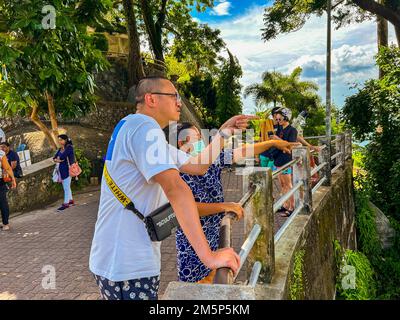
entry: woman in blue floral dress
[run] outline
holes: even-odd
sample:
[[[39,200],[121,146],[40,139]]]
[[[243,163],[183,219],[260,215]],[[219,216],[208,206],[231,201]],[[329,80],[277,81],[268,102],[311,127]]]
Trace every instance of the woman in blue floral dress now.
[[[224,198],[221,177],[222,169],[243,158],[249,150],[245,147],[232,150],[224,149],[220,154],[216,161],[211,165],[206,173],[202,176],[191,175],[182,173],[181,176],[191,189],[198,207],[202,227],[212,251],[218,250],[219,240],[220,225],[225,212],[232,211],[240,218],[243,214],[243,209],[238,203],[228,203],[224,202]],[[180,281],[189,282],[199,282],[208,283],[212,282],[214,271],[210,270],[201,262],[181,229],[179,227],[176,232],[176,244],[177,254],[178,276]],[[195,155],[201,152],[205,147],[199,130],[192,123],[180,123],[177,128],[178,146],[180,150]],[[287,152],[290,150],[290,144],[285,141],[279,141],[271,140],[252,145],[252,149],[256,155],[272,147],[278,148]]]

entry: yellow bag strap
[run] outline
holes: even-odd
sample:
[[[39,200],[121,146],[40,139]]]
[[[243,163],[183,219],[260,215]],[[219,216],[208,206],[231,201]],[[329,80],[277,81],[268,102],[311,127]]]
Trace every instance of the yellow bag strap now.
[[[143,221],[145,221],[145,217],[137,210],[133,203],[130,199],[118,186],[112,178],[109,173],[105,162],[103,171],[103,175],[109,188],[112,192],[117,200],[127,209],[131,211],[135,214]]]

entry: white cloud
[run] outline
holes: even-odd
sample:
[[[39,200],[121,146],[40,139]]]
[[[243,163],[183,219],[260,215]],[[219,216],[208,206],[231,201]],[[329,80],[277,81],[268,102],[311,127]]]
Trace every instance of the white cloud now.
[[[304,79],[317,81],[320,86],[320,94],[324,100],[325,92],[326,30],[326,17],[313,17],[297,32],[281,35],[275,39],[266,43],[261,38],[263,23],[263,16],[264,8],[260,6],[253,6],[245,11],[243,15],[223,22],[210,24],[214,28],[221,29],[221,35],[230,51],[237,56],[243,70],[243,76],[240,82],[244,87],[256,82],[260,82],[262,73],[268,70],[274,70],[287,73],[293,70],[297,66],[302,66],[304,70]],[[332,29],[332,87],[333,99],[338,105],[342,105],[345,97],[351,93],[348,88],[354,82],[360,83],[377,75],[374,58],[377,51],[376,46],[376,24],[372,21],[356,24],[338,30]],[[254,103],[252,98],[243,99],[245,113],[254,110]],[[390,41],[395,41],[394,32],[390,29]]]
[[[214,6],[212,10],[210,11],[210,15],[222,16],[229,15],[230,15],[229,10],[231,7],[231,3],[228,1],[220,1],[220,2],[218,5]]]

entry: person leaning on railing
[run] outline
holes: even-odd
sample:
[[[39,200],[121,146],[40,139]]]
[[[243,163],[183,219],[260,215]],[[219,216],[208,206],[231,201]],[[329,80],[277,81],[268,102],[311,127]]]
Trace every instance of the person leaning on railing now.
[[[6,155],[1,149],[0,152],[0,207],[2,219],[2,231],[6,231],[10,230],[9,221],[9,207],[8,203],[7,196],[8,189],[7,182],[11,182],[11,188],[16,188],[16,180],[13,174],[13,170],[8,162]]]
[[[232,150],[223,149],[204,175],[194,175],[181,172],[181,176],[191,189],[199,210],[201,223],[204,232],[212,250],[214,251],[218,249],[221,220],[226,212],[241,208],[239,204],[232,204],[230,208],[224,201],[221,177],[221,173],[223,168],[235,162],[242,160],[247,157],[251,158],[270,148],[274,147],[284,152],[290,153],[291,144],[285,141],[279,140],[270,140],[262,142],[242,146]],[[188,282],[212,283],[216,270],[212,270],[201,262],[185,235],[181,228],[176,231],[177,264],[179,281]],[[199,129],[191,123],[186,122],[178,124],[176,131],[177,144],[180,150],[185,152],[193,156],[200,154],[206,147]],[[167,138],[174,137],[170,133]],[[171,140],[170,144],[175,144]],[[208,214],[204,213],[206,209]]]
[[[290,109],[284,108],[280,108],[276,113],[275,118],[279,126],[276,135],[273,136],[273,139],[277,139],[295,143],[297,140],[297,130],[290,125],[291,113]],[[281,172],[279,176],[279,180],[281,185],[281,193],[286,194],[292,187],[292,168],[290,167]],[[279,151],[274,154],[274,163],[278,170],[292,160],[291,154],[287,154],[281,151]],[[291,197],[277,212],[281,212],[281,216],[285,217],[289,217],[293,213],[294,209],[294,197]]]
[[[209,246],[200,224],[198,211],[192,194],[189,188],[179,175],[179,171],[195,175],[204,174],[220,152],[224,136],[231,136],[235,129],[246,129],[249,120],[256,117],[241,115],[233,117],[223,124],[204,154],[207,161],[200,163],[203,154],[191,157],[168,144],[162,129],[168,125],[170,121],[178,121],[182,107],[181,98],[172,82],[162,77],[151,77],[140,80],[135,90],[136,114],[131,114],[122,119],[115,128],[108,147],[105,163],[106,172],[118,186],[134,204],[136,209],[145,217],[158,208],[170,202],[180,225],[202,262],[210,269],[227,267],[236,272],[240,264],[240,257],[230,248],[212,251]],[[99,210],[90,253],[89,266],[99,287],[102,298],[110,300],[134,300],[157,299],[160,279],[161,258],[160,243],[150,239],[145,223],[121,204],[111,190],[105,179],[102,180]]]

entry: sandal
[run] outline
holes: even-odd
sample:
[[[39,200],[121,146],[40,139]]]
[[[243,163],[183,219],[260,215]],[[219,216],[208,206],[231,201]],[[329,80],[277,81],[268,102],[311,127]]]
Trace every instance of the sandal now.
[[[280,214],[281,217],[290,217],[290,216],[293,212],[293,210],[290,210],[286,209],[283,213]]]

